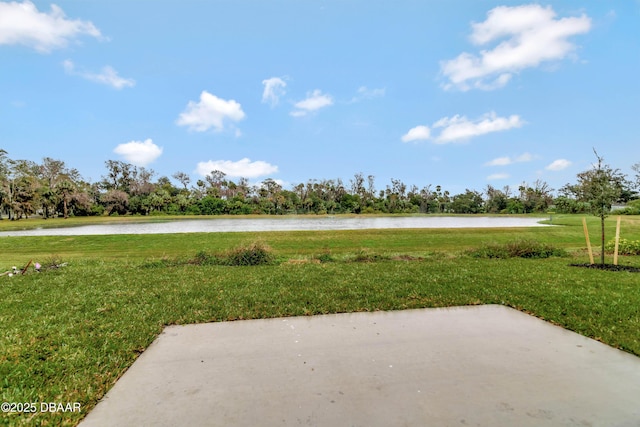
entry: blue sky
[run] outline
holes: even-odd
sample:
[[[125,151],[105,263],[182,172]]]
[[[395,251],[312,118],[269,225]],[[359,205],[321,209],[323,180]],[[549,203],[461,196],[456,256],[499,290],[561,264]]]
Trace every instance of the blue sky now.
[[[376,176],[376,188],[383,189],[394,178],[419,187],[440,185],[455,194],[467,188],[482,190],[488,183],[499,188],[542,179],[557,190],[594,162],[593,147],[610,164],[628,174],[640,157],[640,0],[530,2],[507,1],[345,0],[237,0],[185,1],[60,0],[56,1],[0,1],[0,145],[12,158],[39,161],[45,156],[60,159],[93,182],[106,175],[105,160],[121,160],[155,170],[157,177],[184,171],[195,181],[214,168],[224,171],[232,180],[244,176],[254,183],[272,177],[287,187],[311,179],[343,179],[346,185],[356,172]]]

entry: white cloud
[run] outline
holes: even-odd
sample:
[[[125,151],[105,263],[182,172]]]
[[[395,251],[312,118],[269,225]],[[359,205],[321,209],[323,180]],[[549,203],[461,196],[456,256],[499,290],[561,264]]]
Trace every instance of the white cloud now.
[[[195,173],[204,176],[209,174],[214,170],[218,170],[223,172],[230,177],[237,177],[254,178],[271,174],[278,172],[278,167],[263,161],[256,161],[252,162],[248,157],[235,162],[227,160],[210,160],[206,162],[198,162]]]
[[[406,134],[402,136],[401,140],[406,143],[407,142],[424,140],[428,140],[430,137],[430,131],[429,127],[423,125],[419,125],[409,130]]]
[[[62,9],[53,3],[49,13],[39,12],[34,4],[30,1],[14,2],[0,2],[0,45],[24,45],[43,53],[47,53],[54,49],[66,47],[69,42],[81,35],[87,35],[97,38],[102,38],[100,31],[90,21],[74,20],[67,19]]]
[[[74,63],[69,60],[64,60],[63,65],[66,72],[71,75],[76,75],[93,82],[107,85],[119,90],[125,87],[133,87],[135,84],[135,80],[128,78],[123,78],[119,76],[116,70],[109,66],[104,66],[100,73],[94,73],[83,71],[77,71]]]
[[[370,89],[365,86],[360,86],[357,92],[357,95],[352,98],[350,102],[352,103],[359,102],[364,100],[368,100],[385,96],[386,90],[385,88],[378,88]]]
[[[571,165],[572,163],[571,161],[564,159],[557,159],[547,166],[546,169],[552,171],[559,171],[565,169]]]
[[[333,98],[329,95],[323,95],[320,90],[317,89],[310,93],[307,94],[307,98],[294,104],[295,109],[290,114],[291,116],[298,117],[304,116],[310,113],[333,104]]]
[[[513,128],[520,128],[525,122],[517,115],[512,115],[508,117],[498,117],[494,111],[475,121],[471,121],[464,116],[456,115],[450,118],[446,117],[439,120],[433,124],[432,128],[442,128],[441,132],[435,140],[438,143],[446,143],[466,140],[473,137],[485,134],[507,130]]]
[[[485,162],[485,166],[504,166],[509,165],[515,163],[527,162],[531,161],[535,158],[531,153],[525,152],[519,156],[512,158],[507,156],[503,157],[499,157],[492,160],[486,163]]]
[[[279,98],[285,94],[286,82],[282,79],[278,77],[271,77],[273,78],[266,79],[262,81],[264,88],[262,98],[262,103],[268,103],[272,107],[276,106],[279,102]]]
[[[496,47],[481,50],[478,55],[465,52],[454,59],[441,62],[441,72],[450,81],[444,85],[445,89],[457,88],[464,91],[473,88],[488,90],[500,88],[507,84],[513,75],[523,69],[539,66],[543,62],[561,60],[577,49],[568,39],[573,36],[589,32],[592,20],[586,15],[558,19],[551,6],[545,7],[535,4],[514,7],[500,6],[489,11],[484,22],[472,24],[471,43],[482,46],[502,40]]]
[[[163,152],[163,148],[158,146],[150,139],[146,139],[145,141],[132,141],[118,145],[113,151],[117,154],[125,158],[128,162],[138,166],[145,166],[156,160]]]
[[[217,131],[222,131],[226,121],[238,122],[245,117],[240,104],[234,100],[224,100],[206,91],[202,91],[199,102],[189,101],[185,111],[180,114],[176,122],[178,126],[187,126],[191,131],[203,132],[213,128]]]
[[[509,174],[503,173],[497,173],[495,174],[489,175],[487,178],[487,180],[500,180],[507,179],[511,176]]]
[[[526,152],[521,155],[515,158],[514,162],[527,162],[531,161],[535,159],[535,156],[527,152]]]
[[[485,162],[485,166],[504,166],[509,165],[513,163],[513,160],[509,157],[500,157],[492,160],[486,163]]]
[[[467,140],[471,138],[489,133],[497,132],[520,127],[525,123],[518,115],[512,115],[508,117],[498,117],[495,112],[489,112],[473,122],[464,116],[456,115],[452,117],[445,117],[432,124],[431,128],[434,129],[442,128],[439,134],[434,140],[435,143],[442,144]],[[404,135],[401,138],[403,142],[426,140],[433,139],[431,130],[428,126],[420,125],[411,129]],[[506,165],[515,161],[522,162],[531,160],[532,156],[528,153],[525,153],[514,160],[508,157],[499,158],[487,163],[488,166],[502,165]]]

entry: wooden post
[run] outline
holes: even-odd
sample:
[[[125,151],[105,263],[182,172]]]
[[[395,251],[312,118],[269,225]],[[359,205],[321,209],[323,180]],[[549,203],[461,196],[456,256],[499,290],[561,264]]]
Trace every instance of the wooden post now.
[[[586,218],[583,217],[583,228],[586,240],[589,255],[590,263],[592,266],[594,263],[594,259],[589,237],[588,230],[586,222]]]
[[[23,269],[22,269],[20,274],[25,274],[25,273],[32,262],[32,261],[31,259]]]
[[[617,218],[616,232],[615,239],[614,259],[613,261],[614,265],[618,265],[618,253],[619,249],[620,231],[621,218],[619,215]]]

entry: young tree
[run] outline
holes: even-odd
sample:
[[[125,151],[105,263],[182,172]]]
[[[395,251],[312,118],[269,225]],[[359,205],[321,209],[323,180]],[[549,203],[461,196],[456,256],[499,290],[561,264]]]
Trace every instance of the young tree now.
[[[575,190],[579,199],[582,199],[590,204],[590,209],[592,214],[600,218],[601,228],[601,265],[605,263],[604,258],[605,236],[605,219],[610,213],[612,204],[618,200],[626,183],[625,176],[617,169],[613,169],[608,165],[604,163],[604,159],[594,150],[594,153],[597,159],[597,164],[593,165],[592,169],[579,173],[577,177],[578,181]]]

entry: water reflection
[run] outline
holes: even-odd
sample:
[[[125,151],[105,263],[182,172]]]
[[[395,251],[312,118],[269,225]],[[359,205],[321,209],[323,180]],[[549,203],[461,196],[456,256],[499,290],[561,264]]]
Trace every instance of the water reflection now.
[[[252,218],[228,218],[197,220],[179,220],[162,222],[92,225],[64,228],[41,229],[1,232],[0,236],[56,236],[79,235],[146,234],[189,233],[204,232],[249,232],[272,231],[315,230],[395,229],[426,228],[500,228],[544,226],[539,224],[540,218],[486,217],[443,217],[423,216],[401,217],[310,217]]]

